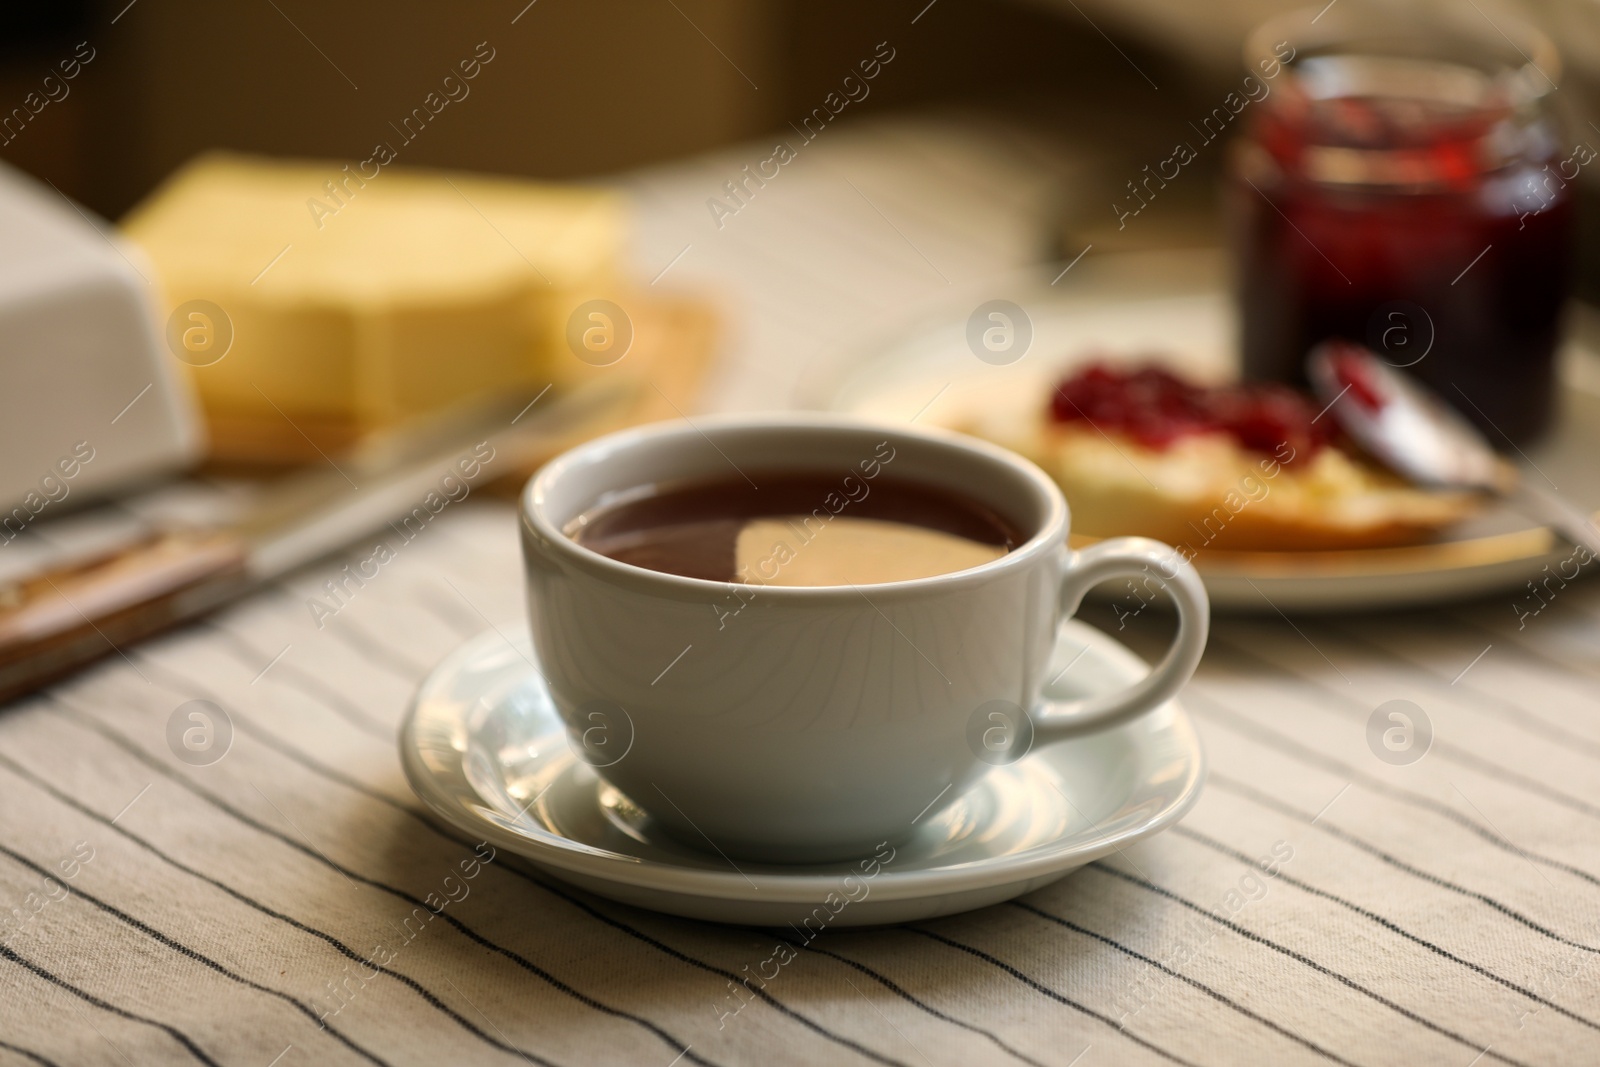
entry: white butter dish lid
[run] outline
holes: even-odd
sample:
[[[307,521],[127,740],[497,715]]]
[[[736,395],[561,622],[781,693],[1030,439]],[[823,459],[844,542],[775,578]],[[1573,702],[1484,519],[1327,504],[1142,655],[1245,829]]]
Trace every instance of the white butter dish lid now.
[[[36,519],[193,463],[204,442],[195,402],[175,358],[165,348],[155,309],[159,281],[141,253],[107,225],[50,187],[0,163],[0,529],[1,547]]]

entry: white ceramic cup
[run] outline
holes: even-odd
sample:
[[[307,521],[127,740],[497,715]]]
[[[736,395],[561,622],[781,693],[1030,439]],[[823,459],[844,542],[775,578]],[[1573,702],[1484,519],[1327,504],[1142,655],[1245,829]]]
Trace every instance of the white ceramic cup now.
[[[1114,726],[1162,705],[1189,679],[1205,647],[1210,609],[1198,575],[1171,547],[1143,538],[1113,538],[1078,552],[1067,549],[1068,507],[1044,472],[1013,453],[963,435],[808,413],[678,420],[615,433],[577,447],[544,466],[523,492],[521,523],[534,647],[575,753],[682,842],[729,856],[780,862],[811,862],[865,854],[881,842],[902,839],[987,771],[1035,746]],[[569,522],[613,494],[655,484],[761,474],[778,470],[820,472],[839,483],[839,495],[817,503],[828,514],[886,477],[933,484],[995,509],[1026,533],[1026,541],[992,563],[928,578],[862,586],[790,587],[717,582],[657,572],[614,560],[581,546],[563,532]],[[1056,631],[1092,586],[1118,577],[1137,577],[1169,593],[1177,608],[1179,628],[1170,650],[1146,678],[1122,691],[1072,705],[1040,699]]]

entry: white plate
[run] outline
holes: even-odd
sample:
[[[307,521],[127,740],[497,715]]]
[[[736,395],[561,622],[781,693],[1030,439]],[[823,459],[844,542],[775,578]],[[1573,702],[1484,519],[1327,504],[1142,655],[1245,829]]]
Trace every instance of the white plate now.
[[[803,866],[740,864],[683,846],[663,835],[650,818],[570,753],[566,734],[533,663],[526,630],[520,628],[505,638],[495,631],[474,638],[446,658],[422,683],[401,733],[401,758],[412,787],[433,810],[474,838],[526,857],[563,880],[624,903],[698,919],[752,925],[858,926],[919,920],[997,903],[1054,881],[1077,867],[1164,829],[1182,817],[1199,795],[1204,761],[1191,721],[1175,701],[1122,728],[1041,749],[1008,766],[996,767],[956,803],[922,822],[869,877],[858,863]],[[1051,671],[1063,672],[1050,691],[1069,700],[1122,687],[1146,673],[1145,664],[1111,638],[1071,620],[1061,626]]]
[[[972,410],[1020,411],[1039,404],[1066,369],[1092,355],[1133,360],[1156,357],[1199,379],[1224,380],[1236,374],[1236,324],[1222,257],[1214,251],[1176,251],[1087,258],[1063,276],[1040,270],[992,280],[983,287],[945,297],[876,336],[824,355],[807,374],[796,399],[800,405],[888,420],[953,425]],[[1423,604],[1504,590],[1519,591],[1547,565],[1562,560],[1572,551],[1542,526],[1495,507],[1428,544],[1399,548],[1314,552],[1201,552],[1195,560],[1215,607],[1231,610],[1353,610]],[[1562,366],[1566,382],[1559,425],[1548,439],[1519,457],[1527,476],[1551,485],[1585,508],[1600,508],[1600,414],[1600,333],[1591,313],[1575,307]],[[1034,337],[1023,359],[995,367],[976,359],[966,340],[967,318],[978,305],[990,299],[1010,300],[1027,312]]]

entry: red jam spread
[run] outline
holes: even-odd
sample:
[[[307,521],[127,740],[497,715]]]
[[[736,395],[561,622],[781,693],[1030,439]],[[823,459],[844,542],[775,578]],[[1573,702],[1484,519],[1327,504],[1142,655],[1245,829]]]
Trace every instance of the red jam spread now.
[[[1309,398],[1286,386],[1262,382],[1209,387],[1192,384],[1154,363],[1121,370],[1096,361],[1058,383],[1051,400],[1050,417],[1058,423],[1087,422],[1103,432],[1120,434],[1154,450],[1163,450],[1185,437],[1213,433],[1229,434],[1242,448],[1291,462],[1309,459],[1331,442],[1333,430],[1330,420],[1322,420]]]

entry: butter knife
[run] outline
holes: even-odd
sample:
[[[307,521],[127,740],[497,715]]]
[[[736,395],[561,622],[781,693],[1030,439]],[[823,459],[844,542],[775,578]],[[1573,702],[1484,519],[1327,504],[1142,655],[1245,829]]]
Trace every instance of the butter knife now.
[[[478,486],[547,454],[553,444],[637,391],[635,385],[602,379],[544,399],[530,390],[476,401],[384,431],[327,466],[292,475],[265,489],[236,523],[211,528],[169,529],[97,557],[0,585],[0,703],[20,696],[138,641],[209,612],[282,575],[424,508],[429,495],[453,492],[447,480]]]

